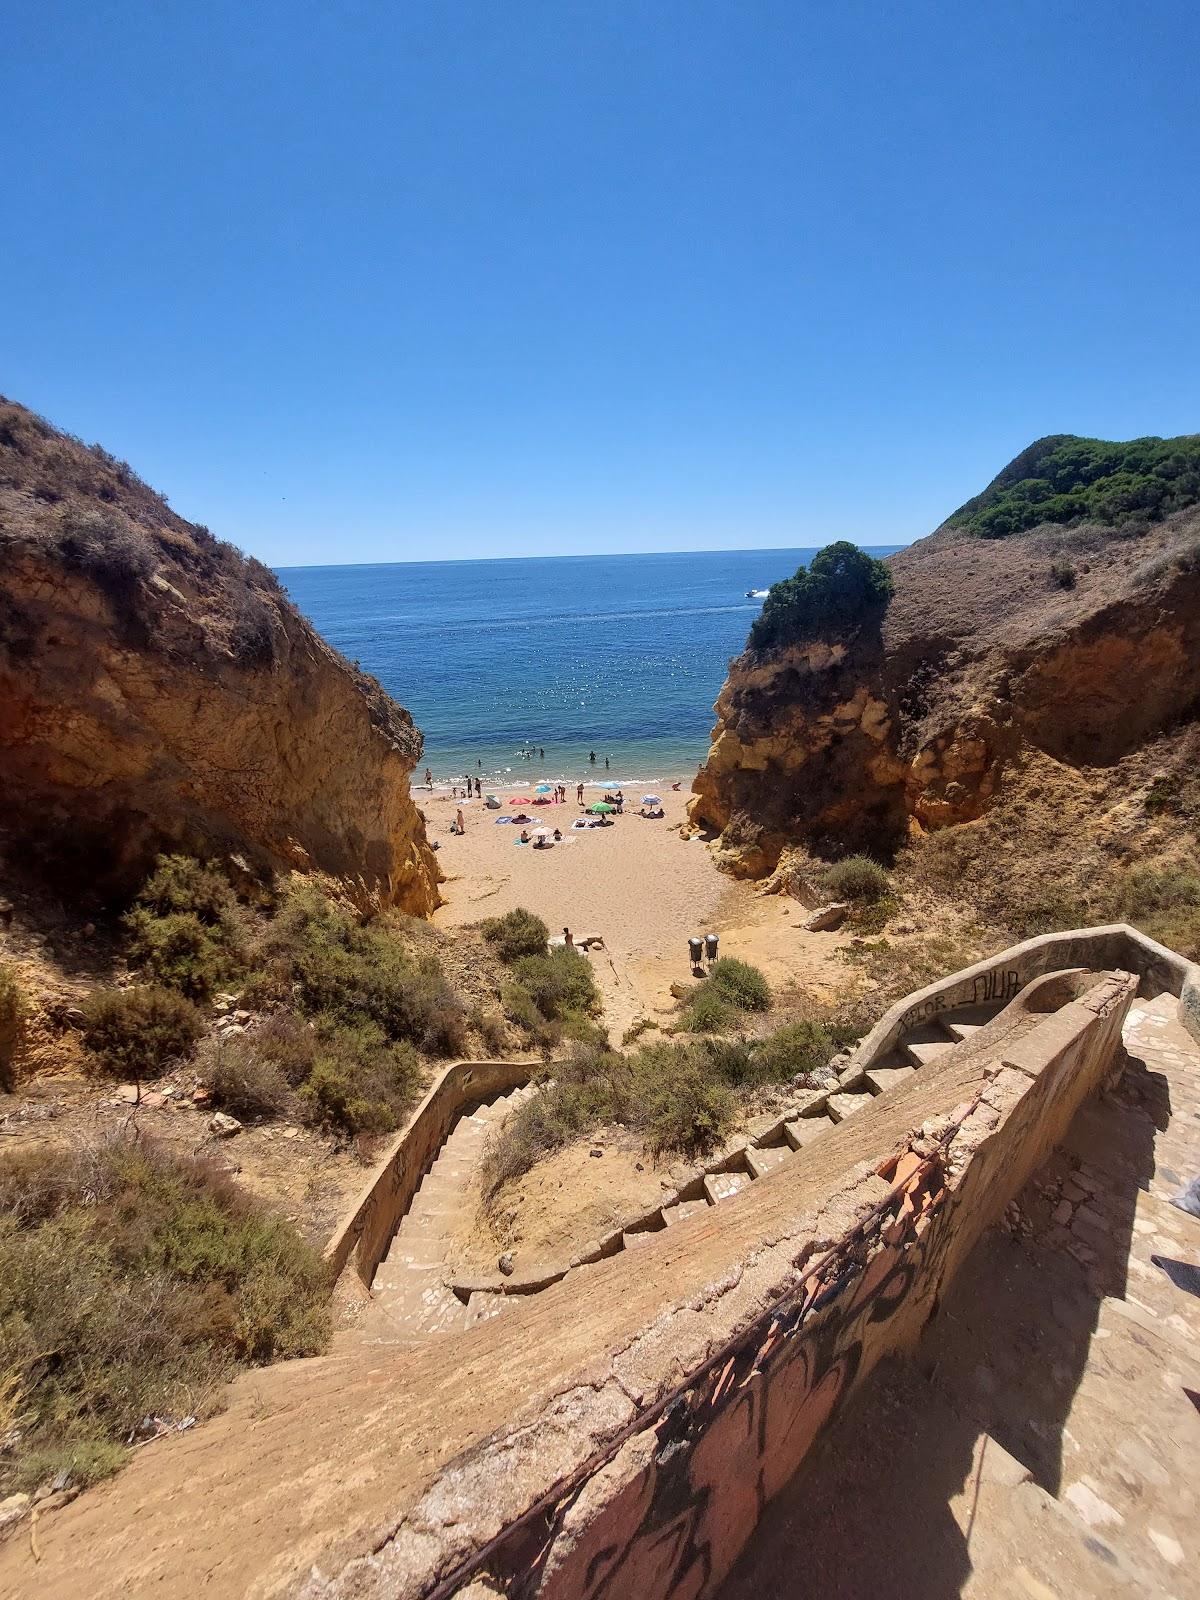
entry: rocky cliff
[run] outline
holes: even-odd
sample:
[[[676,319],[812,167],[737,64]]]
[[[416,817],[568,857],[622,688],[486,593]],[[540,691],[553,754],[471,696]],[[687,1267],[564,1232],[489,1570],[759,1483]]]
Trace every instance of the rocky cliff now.
[[[408,713],[324,642],[291,605],[270,570],[178,516],[122,462],[63,435],[18,405],[0,401],[0,768],[9,841],[34,854],[63,891],[86,900],[125,893],[162,847],[241,855],[253,870],[312,865],[341,879],[363,904],[391,904],[421,916],[437,905],[439,874],[408,785],[423,742]]]
[[[689,808],[693,823],[719,835],[719,856],[731,870],[754,877],[770,871],[790,843],[833,854],[856,848],[887,854],[910,835],[979,817],[996,802],[1012,769],[1035,751],[1075,768],[1115,765],[1157,734],[1195,716],[1200,702],[1200,476],[1196,470],[1197,440],[1135,441],[1133,447],[1060,439],[1040,441],[931,536],[888,560],[895,590],[882,617],[754,651],[735,659],[716,705],[718,723]],[[1095,463],[1098,451],[1127,451],[1153,445],[1173,476],[1157,501],[1129,469],[1093,477],[1085,493],[1057,483],[1058,461]],[[1020,527],[1022,515],[1064,517]]]

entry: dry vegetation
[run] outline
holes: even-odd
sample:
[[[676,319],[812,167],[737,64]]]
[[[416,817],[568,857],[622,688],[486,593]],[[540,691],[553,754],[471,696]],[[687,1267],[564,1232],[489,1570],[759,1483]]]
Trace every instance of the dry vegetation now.
[[[318,1352],[328,1339],[328,1280],[319,1256],[288,1224],[255,1204],[210,1166],[171,1158],[132,1136],[10,1156],[0,1168],[0,1495],[47,1484],[80,1487],[116,1469],[136,1442],[216,1408],[225,1381],[239,1365]]]

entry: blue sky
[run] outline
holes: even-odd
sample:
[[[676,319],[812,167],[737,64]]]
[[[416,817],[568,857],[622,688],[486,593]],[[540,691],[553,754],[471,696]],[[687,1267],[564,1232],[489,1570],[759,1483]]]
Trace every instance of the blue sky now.
[[[1035,436],[1060,430],[1114,437],[1200,430],[1200,107],[1195,82],[1200,16],[1194,4],[804,4],[746,0],[421,0],[417,3],[44,0],[7,10],[0,87],[7,178],[0,220],[0,389],[128,459],[184,513],[273,563],[815,544],[838,536],[878,544],[921,536]]]

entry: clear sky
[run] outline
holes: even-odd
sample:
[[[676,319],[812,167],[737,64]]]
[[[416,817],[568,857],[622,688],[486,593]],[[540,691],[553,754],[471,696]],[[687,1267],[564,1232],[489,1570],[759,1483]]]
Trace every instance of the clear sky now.
[[[922,535],[1037,435],[1065,431],[1113,437],[1200,431],[1200,10],[1193,0],[906,4],[778,0],[203,0],[43,0],[6,7],[0,73],[5,178],[0,218],[0,390],[127,458],[184,513],[274,564],[518,554],[900,541]]]

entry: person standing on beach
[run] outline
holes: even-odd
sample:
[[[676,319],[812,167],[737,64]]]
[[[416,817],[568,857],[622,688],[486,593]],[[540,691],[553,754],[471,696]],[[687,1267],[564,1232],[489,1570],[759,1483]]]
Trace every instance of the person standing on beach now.
[[[427,767],[425,771],[425,784],[431,791],[433,787],[432,775],[431,770]]]
[[[580,781],[577,786],[577,800],[580,805],[582,805],[584,800],[584,785],[582,781]]]
[[[463,812],[460,807],[456,813],[456,828],[459,835],[464,837],[465,833],[465,821]]]

